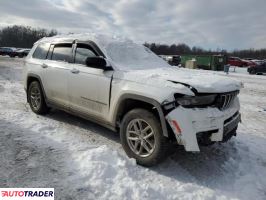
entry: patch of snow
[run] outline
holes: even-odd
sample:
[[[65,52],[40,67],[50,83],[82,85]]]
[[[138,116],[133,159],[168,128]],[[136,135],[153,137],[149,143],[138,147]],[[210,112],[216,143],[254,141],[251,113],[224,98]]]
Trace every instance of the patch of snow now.
[[[168,87],[173,87],[182,89],[185,86],[177,83],[183,83],[191,86],[198,90],[198,92],[205,93],[215,93],[215,92],[219,93],[233,91],[238,90],[242,87],[242,83],[229,77],[222,76],[217,73],[204,70],[197,70],[180,68],[172,67],[165,67],[163,68],[136,70],[127,71],[122,74],[123,79],[143,83],[148,84],[152,86],[161,87],[163,88]]]

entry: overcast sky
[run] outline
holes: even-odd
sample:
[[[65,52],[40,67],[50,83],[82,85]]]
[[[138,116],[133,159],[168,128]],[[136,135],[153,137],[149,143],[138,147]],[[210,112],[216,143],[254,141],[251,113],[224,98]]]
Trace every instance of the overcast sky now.
[[[0,0],[0,27],[17,24],[45,28],[56,28],[60,33],[77,32],[95,32],[124,35],[138,42],[155,42],[171,44],[174,43],[185,43],[191,46],[200,46],[207,49],[223,48],[227,50],[249,48],[266,48],[266,0],[116,0],[11,0]]]

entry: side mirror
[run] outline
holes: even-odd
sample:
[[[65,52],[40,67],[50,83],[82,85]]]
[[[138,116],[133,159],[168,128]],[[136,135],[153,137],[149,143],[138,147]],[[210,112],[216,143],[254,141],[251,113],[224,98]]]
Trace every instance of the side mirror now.
[[[87,57],[86,61],[86,65],[90,67],[93,67],[99,69],[103,69],[103,70],[105,69],[107,64],[104,58],[100,57]]]

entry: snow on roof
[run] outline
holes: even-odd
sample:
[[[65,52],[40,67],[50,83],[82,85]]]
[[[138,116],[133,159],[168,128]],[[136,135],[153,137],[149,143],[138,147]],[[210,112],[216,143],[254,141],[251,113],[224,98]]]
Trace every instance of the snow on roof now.
[[[106,48],[107,48],[109,44],[116,42],[120,42],[133,43],[133,41],[125,37],[116,35],[109,35],[93,33],[82,33],[80,34],[65,34],[58,35],[51,37],[45,37],[37,41],[36,43],[49,42],[57,42],[69,40],[91,41],[95,42],[98,45],[105,55],[107,54],[106,52]]]
[[[133,42],[133,41],[125,37],[116,35],[108,35],[92,33],[83,33],[79,34],[66,34],[58,35],[51,37],[45,37],[37,41],[36,43],[47,42],[58,42],[64,40],[75,40],[77,39],[83,41],[90,41],[90,40],[95,42],[98,44],[100,43],[101,45],[106,46],[108,43],[113,42]]]
[[[111,36],[102,34],[90,33],[84,33],[82,34],[77,34],[59,35],[51,37],[47,37],[40,40],[36,43],[47,42],[57,42],[70,40],[91,41],[96,43],[107,58],[120,69],[126,69],[147,68],[154,68],[159,67],[168,66],[168,64],[145,47],[141,45],[135,43],[131,40],[125,37],[116,35]]]

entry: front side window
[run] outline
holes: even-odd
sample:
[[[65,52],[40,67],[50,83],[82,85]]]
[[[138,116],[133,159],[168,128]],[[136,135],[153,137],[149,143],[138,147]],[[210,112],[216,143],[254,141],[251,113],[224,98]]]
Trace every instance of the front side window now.
[[[32,57],[38,59],[46,59],[47,55],[50,45],[51,44],[45,43],[41,44],[39,44],[37,48],[35,50]]]
[[[75,56],[75,63],[80,64],[86,65],[86,58],[89,57],[93,57],[97,56],[96,54],[90,46],[83,44],[78,44],[76,49]]]
[[[72,44],[57,44],[59,45],[55,45],[54,48],[53,52],[52,57],[51,59],[57,61],[71,62],[72,54]]]

